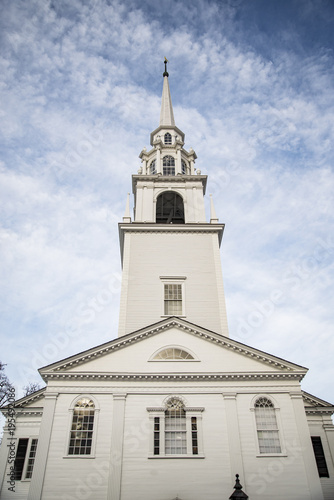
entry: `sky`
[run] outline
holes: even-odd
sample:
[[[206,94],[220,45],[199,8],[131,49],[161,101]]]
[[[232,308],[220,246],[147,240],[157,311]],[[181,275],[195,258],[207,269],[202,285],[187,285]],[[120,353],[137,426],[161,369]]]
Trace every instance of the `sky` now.
[[[168,58],[169,80],[176,124],[186,135],[185,149],[193,147],[198,157],[195,167],[208,176],[207,194],[211,193],[220,222],[226,223],[221,252],[230,338],[309,368],[301,388],[334,404],[333,367],[334,341],[334,199],[334,88],[333,71],[334,3],[330,0],[194,0],[188,1],[124,0],[0,0],[0,201],[1,205],[0,240],[0,358],[20,397],[27,382],[41,382],[36,369],[117,337],[121,268],[117,225],[124,213],[127,193],[131,191],[131,177],[140,167],[139,152],[149,145],[149,135],[159,124],[164,55]]]

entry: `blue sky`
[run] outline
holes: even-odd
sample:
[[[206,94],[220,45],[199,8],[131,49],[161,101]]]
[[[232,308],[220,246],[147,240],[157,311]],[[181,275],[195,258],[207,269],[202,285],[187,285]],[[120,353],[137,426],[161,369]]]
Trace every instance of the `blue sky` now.
[[[40,381],[36,368],[117,337],[120,279],[121,275],[117,224],[123,216],[127,192],[131,190],[131,175],[140,168],[139,152],[149,145],[149,133],[158,126],[164,55],[169,59],[170,82],[176,125],[186,133],[186,148],[193,147],[198,155],[196,167],[209,176],[208,192],[213,194],[217,215],[226,226],[222,247],[222,260],[230,333],[232,338],[310,368],[302,388],[334,403],[333,377],[334,193],[333,152],[334,97],[333,64],[334,2],[319,0],[138,1],[76,0],[2,0],[0,5],[1,181],[0,273],[1,285],[1,360],[6,363],[8,375],[20,391],[27,381]]]

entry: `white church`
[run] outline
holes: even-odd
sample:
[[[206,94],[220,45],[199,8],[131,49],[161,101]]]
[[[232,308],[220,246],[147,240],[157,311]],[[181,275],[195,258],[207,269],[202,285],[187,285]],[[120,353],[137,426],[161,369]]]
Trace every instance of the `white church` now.
[[[16,431],[11,433],[9,408],[2,410],[8,417],[0,453],[0,500],[226,500],[230,498],[260,500],[334,500],[334,428],[331,418],[334,406],[303,391],[300,384],[308,369],[234,340],[228,334],[220,254],[224,225],[218,221],[212,202],[210,220],[206,219],[204,205],[207,177],[195,168],[196,153],[184,148],[184,133],[175,125],[167,69],[165,62],[160,123],[150,136],[151,149],[140,152],[141,168],[132,178],[134,201],[134,218],[130,213],[129,197],[125,214],[119,225],[120,244],[123,273],[118,338],[39,369],[45,388],[17,401],[15,405]]]

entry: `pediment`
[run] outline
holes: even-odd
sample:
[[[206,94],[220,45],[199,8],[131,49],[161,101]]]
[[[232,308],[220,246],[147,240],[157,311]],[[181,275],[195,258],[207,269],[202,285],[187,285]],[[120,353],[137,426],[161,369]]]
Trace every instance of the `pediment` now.
[[[171,375],[174,379],[192,377],[211,379],[286,377],[302,379],[308,369],[251,347],[176,317],[171,317],[149,326],[73,356],[44,367],[39,370],[44,380],[52,378],[102,378],[107,379],[114,378],[118,379],[147,378],[163,378]],[[194,359],[175,362],[171,360],[152,360],[153,354],[163,348],[174,344],[187,351],[194,353]]]
[[[19,399],[15,401],[15,413],[17,416],[23,413],[26,415],[32,414],[30,415],[42,414],[43,406],[44,394],[47,388],[45,387],[41,389]],[[1,412],[7,416],[8,412],[9,412],[12,405],[8,404],[1,408]]]
[[[308,393],[302,390],[302,394],[305,408],[307,414],[314,413],[319,413],[321,414],[326,413],[333,414],[334,412],[334,406],[330,403]]]

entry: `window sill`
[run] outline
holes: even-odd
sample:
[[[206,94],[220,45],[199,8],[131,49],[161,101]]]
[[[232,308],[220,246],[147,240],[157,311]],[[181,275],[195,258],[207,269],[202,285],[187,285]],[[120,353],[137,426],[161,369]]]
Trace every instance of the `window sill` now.
[[[275,457],[287,457],[288,455],[284,453],[270,453],[264,454],[264,453],[262,454],[258,454],[257,453],[256,458],[260,458]]]
[[[187,316],[183,314],[175,314],[173,315],[161,315],[161,318],[170,318],[174,317],[181,318],[186,318]]]
[[[65,459],[95,459],[95,455],[67,455],[62,457]]]
[[[176,455],[150,455],[149,454],[148,459],[192,459],[204,459],[206,455],[202,454],[194,455],[188,455],[178,454]]]

